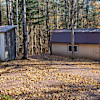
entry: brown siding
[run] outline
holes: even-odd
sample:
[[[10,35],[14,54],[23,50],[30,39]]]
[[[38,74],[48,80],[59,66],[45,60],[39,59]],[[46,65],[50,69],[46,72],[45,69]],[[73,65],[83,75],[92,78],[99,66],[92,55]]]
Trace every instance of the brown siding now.
[[[75,56],[78,57],[90,58],[95,59],[100,59],[100,45],[86,44],[77,44],[78,46],[78,53],[75,53]],[[68,44],[64,43],[52,43],[52,54],[61,55],[67,56],[71,56],[71,54],[72,53],[68,52]]]

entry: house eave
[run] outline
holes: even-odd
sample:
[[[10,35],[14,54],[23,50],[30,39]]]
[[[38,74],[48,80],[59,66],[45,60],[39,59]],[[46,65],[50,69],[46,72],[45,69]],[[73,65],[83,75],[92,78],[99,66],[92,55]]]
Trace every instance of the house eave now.
[[[64,44],[70,44],[72,43],[64,42],[49,42],[52,44],[53,43]],[[90,45],[88,44],[93,45],[100,45],[100,44],[92,43],[74,43],[77,44],[85,44]]]

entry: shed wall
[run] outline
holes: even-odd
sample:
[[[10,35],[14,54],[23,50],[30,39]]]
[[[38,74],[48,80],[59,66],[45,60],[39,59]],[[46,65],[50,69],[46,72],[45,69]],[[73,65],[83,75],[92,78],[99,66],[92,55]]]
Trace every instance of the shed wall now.
[[[96,59],[100,59],[100,45],[90,44],[75,44],[78,45],[78,53],[75,53],[75,57],[80,57],[89,58]],[[69,45],[71,44],[63,43],[52,43],[52,54],[59,55],[67,56],[71,56],[71,52],[68,52],[68,45]]]

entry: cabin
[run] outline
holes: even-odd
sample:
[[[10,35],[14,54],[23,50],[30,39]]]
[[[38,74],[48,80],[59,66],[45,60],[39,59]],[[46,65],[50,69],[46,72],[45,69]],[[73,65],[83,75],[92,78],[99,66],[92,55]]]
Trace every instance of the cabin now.
[[[75,43],[74,47],[75,57],[91,58],[92,59],[100,60],[100,29],[96,29],[98,28],[94,29],[75,29],[74,31],[75,37],[74,35]],[[53,30],[51,31],[52,35],[50,43],[51,43],[51,53],[54,55],[71,56],[72,54],[71,38],[71,30],[69,29],[55,29],[57,30]]]
[[[14,60],[16,57],[16,34],[15,29],[17,26],[12,25],[14,26],[9,25],[7,26],[0,26],[0,61],[7,61]]]

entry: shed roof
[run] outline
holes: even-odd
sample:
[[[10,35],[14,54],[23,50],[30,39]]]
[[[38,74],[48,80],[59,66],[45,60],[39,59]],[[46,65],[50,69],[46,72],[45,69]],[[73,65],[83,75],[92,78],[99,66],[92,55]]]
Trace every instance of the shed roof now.
[[[88,28],[85,28],[81,29],[74,29],[74,32],[84,32],[82,33],[87,32],[100,32],[100,29],[98,28],[94,28],[86,29]],[[61,32],[71,32],[71,29],[56,29],[51,31],[52,33],[56,32],[60,33]]]
[[[0,33],[5,33],[17,27],[17,25],[12,25],[14,26],[10,25],[7,25],[9,26],[0,26]]]
[[[100,30],[98,29],[89,29],[87,30],[83,29],[82,32],[80,28],[78,31],[78,28],[75,32],[75,43],[82,44],[100,44],[100,31],[99,33]],[[54,30],[52,31],[53,33],[51,39],[51,43],[71,43],[71,30],[66,30],[66,33],[65,30]],[[96,31],[97,30],[99,31]]]

